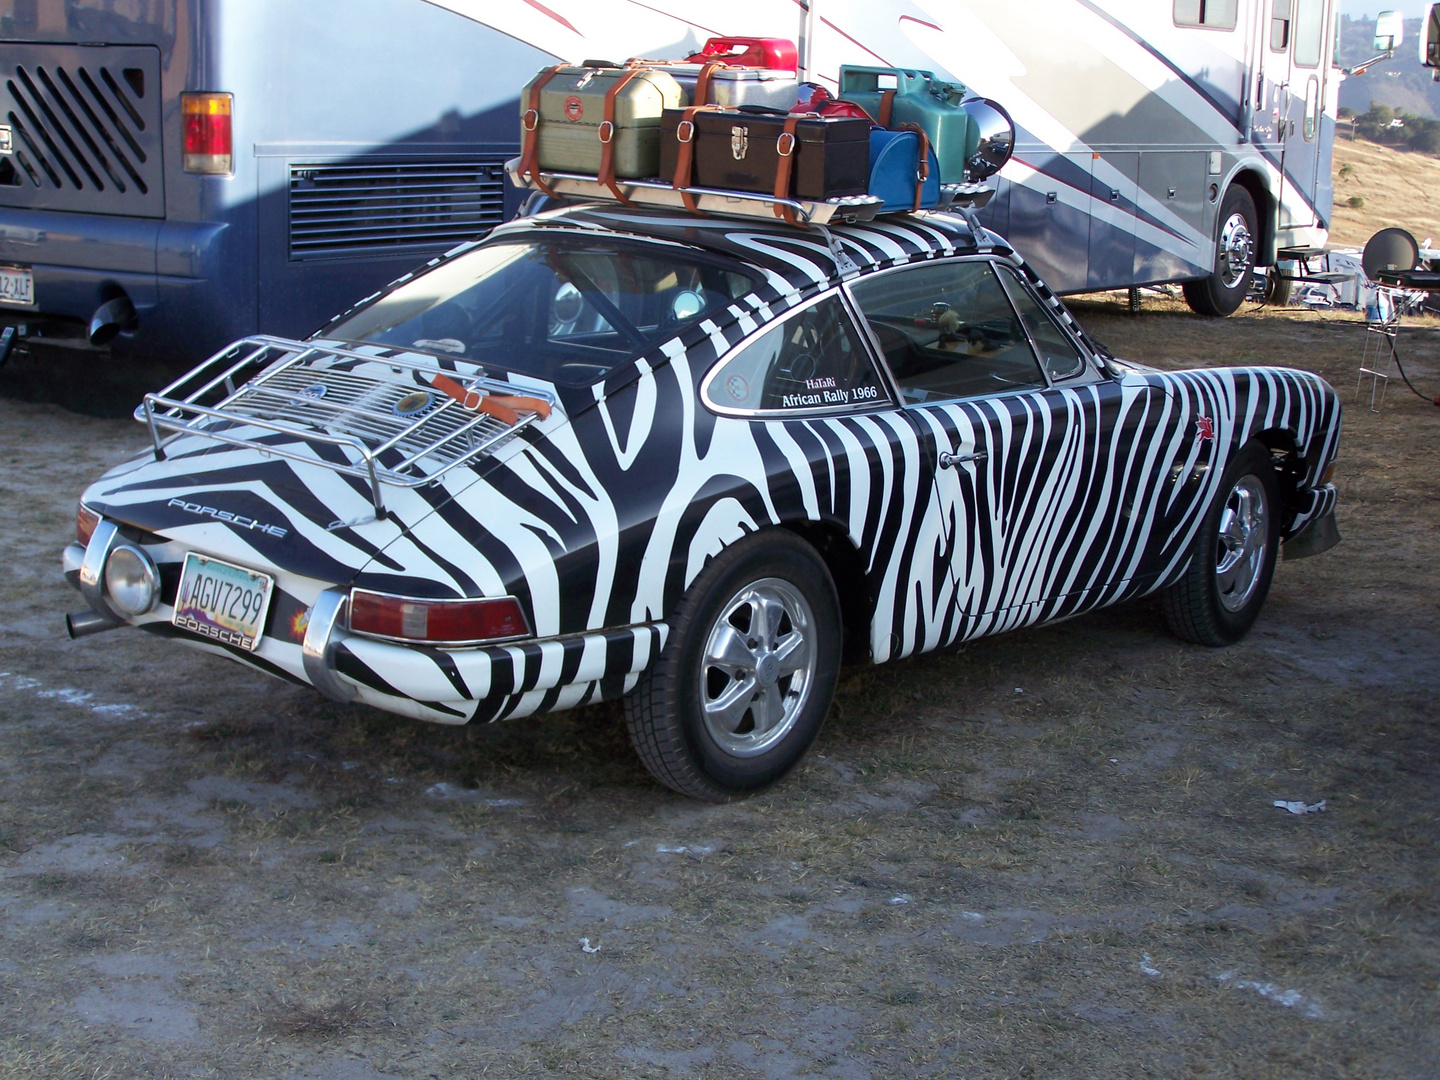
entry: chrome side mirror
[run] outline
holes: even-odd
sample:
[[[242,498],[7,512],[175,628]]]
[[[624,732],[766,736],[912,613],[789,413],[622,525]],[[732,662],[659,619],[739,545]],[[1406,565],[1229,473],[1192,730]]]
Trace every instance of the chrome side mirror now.
[[[1420,62],[1426,67],[1440,69],[1440,4],[1432,4],[1422,24],[1420,39]],[[1440,70],[1435,73],[1435,79],[1440,80]]]
[[[1388,10],[1380,13],[1377,17],[1373,46],[1376,52],[1393,53],[1404,41],[1404,25],[1402,13]]]
[[[982,98],[972,98],[961,103],[960,107],[974,124],[978,133],[978,140],[966,163],[966,180],[970,182],[982,182],[997,174],[1013,154],[1016,134],[1014,124],[1007,111],[995,101]]]

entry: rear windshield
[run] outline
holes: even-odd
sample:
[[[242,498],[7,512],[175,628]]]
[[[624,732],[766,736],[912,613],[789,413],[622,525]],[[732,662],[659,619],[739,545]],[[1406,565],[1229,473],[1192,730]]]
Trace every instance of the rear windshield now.
[[[755,289],[757,281],[731,264],[679,249],[602,238],[546,235],[484,245],[419,276],[323,332],[324,338],[417,349],[534,376],[560,385],[583,386]]]

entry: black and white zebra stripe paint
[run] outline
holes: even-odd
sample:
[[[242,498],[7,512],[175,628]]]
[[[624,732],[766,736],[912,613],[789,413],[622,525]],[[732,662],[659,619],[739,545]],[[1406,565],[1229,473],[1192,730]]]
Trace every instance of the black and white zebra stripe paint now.
[[[1286,454],[1284,536],[1333,509],[1334,491],[1320,480],[1337,451],[1340,409],[1332,389],[1313,374],[1269,368],[1209,369],[1166,374],[1115,364],[1103,379],[972,400],[765,419],[721,417],[703,407],[698,388],[714,364],[757,328],[859,273],[951,256],[988,256],[1017,265],[1061,322],[1093,349],[1061,304],[1005,244],[955,216],[931,212],[819,232],[592,207],[519,221],[496,232],[582,226],[730,254],[762,273],[765,286],[584,390],[554,387],[492,369],[488,374],[555,392],[563,406],[469,469],[456,470],[431,487],[388,492],[389,519],[336,529],[331,524],[366,517],[365,486],[326,469],[188,438],[170,446],[163,462],[144,456],[113,471],[85,492],[86,504],[141,531],[166,578],[170,603],[184,552],[192,549],[276,573],[278,592],[265,639],[253,655],[204,642],[171,628],[166,604],[139,624],[304,682],[300,648],[307,608],[324,587],[352,584],[391,593],[432,596],[515,595],[526,610],[535,640],[482,648],[442,649],[347,637],[336,648],[337,667],[363,701],[404,714],[450,723],[528,715],[623,694],[665,645],[668,616],[710,556],[755,529],[786,526],[827,531],[851,545],[863,579],[840,583],[869,600],[869,653],[879,662],[1100,607],[1164,587],[1183,573],[1197,530],[1231,454],[1255,437]],[[283,538],[194,513],[195,506],[228,510],[287,530]],[[938,454],[977,452],[985,459],[938,470]]]

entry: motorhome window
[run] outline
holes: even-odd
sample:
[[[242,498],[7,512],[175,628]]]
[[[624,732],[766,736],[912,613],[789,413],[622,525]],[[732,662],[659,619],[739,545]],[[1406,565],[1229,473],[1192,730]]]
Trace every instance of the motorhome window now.
[[[1039,353],[1046,371],[1052,381],[1060,381],[1079,375],[1084,369],[1084,357],[1014,272],[1005,269],[1001,274],[1010,295],[1024,322]]]
[[[851,291],[876,336],[907,404],[1045,388],[1046,382],[1021,320],[989,262],[947,260],[856,281]]]
[[[1311,76],[1307,81],[1303,132],[1303,136],[1306,141],[1314,141],[1319,125],[1320,88],[1318,78]]]
[[[1294,62],[1298,67],[1315,68],[1320,64],[1325,34],[1324,0],[1294,0],[1294,24],[1293,28]]]
[[[1271,25],[1271,47],[1274,52],[1285,52],[1289,48],[1291,33],[1291,8],[1292,0],[1274,0]]]
[[[1174,0],[1174,21],[1177,26],[1224,30],[1233,30],[1237,24],[1237,14],[1238,0]]]
[[[487,244],[440,265],[380,297],[376,302],[322,332],[323,337],[359,343],[404,347],[493,366],[570,386],[591,384],[617,366],[751,292],[759,280],[725,263],[689,256],[682,250],[601,238],[548,236]]]
[[[772,326],[724,361],[705,381],[704,398],[716,411],[728,413],[785,413],[872,406],[890,400],[858,330],[839,297],[832,295]]]

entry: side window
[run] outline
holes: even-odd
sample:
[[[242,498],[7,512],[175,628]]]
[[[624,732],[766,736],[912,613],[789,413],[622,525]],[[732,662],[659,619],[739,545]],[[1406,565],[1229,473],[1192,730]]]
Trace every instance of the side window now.
[[[1084,357],[1041,304],[1015,274],[1007,269],[1003,273],[1009,291],[1040,354],[1043,365],[1051,380],[1058,381],[1073,377],[1083,371]]]
[[[780,413],[863,407],[889,399],[858,330],[839,297],[832,295],[777,323],[719,364],[704,381],[703,394],[708,404],[719,412]]]
[[[851,290],[879,342],[907,403],[989,395],[1013,390],[1043,388],[1046,383],[1020,319],[989,261],[944,261],[856,281]]]
[[[1311,68],[1319,67],[1325,35],[1324,14],[1324,0],[1292,0],[1295,15],[1292,36],[1294,44],[1294,61],[1297,66]]]
[[[1291,35],[1291,11],[1293,0],[1274,0],[1272,12],[1270,41],[1271,49],[1276,52],[1285,52],[1289,47]]]
[[[1174,0],[1174,22],[1178,26],[1228,30],[1234,30],[1237,24],[1237,12],[1238,0]]]

